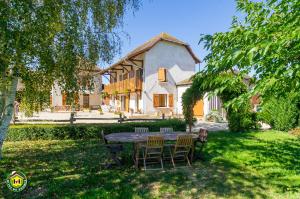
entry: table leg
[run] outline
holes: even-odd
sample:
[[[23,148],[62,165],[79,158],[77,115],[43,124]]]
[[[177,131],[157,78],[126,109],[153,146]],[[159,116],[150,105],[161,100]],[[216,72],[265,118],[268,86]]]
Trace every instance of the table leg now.
[[[190,158],[191,163],[192,163],[194,159],[194,155],[196,146],[196,141],[194,141],[193,144],[191,151]]]
[[[135,168],[138,169],[138,164],[139,158],[138,160],[139,156],[139,152],[138,143],[134,143],[134,149],[135,163]]]

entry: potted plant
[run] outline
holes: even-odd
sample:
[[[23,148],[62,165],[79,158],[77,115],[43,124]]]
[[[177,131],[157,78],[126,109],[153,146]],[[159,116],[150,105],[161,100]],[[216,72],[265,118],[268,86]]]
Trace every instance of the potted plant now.
[[[212,122],[219,123],[223,121],[223,119],[218,110],[212,110],[211,112],[206,115],[205,120],[208,121]]]
[[[116,91],[113,91],[113,95],[116,96],[118,95],[118,91],[114,90]]]
[[[126,89],[125,92],[125,94],[128,94],[126,95],[130,94],[131,90],[130,89]]]
[[[100,105],[98,110],[101,116],[102,114],[103,116],[103,111],[101,106]]]
[[[102,92],[101,94],[102,98],[105,98],[109,96],[110,95],[106,92]]]

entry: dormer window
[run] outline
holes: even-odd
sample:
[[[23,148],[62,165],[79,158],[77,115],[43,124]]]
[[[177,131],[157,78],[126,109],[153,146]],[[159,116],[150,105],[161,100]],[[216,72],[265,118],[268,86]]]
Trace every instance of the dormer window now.
[[[167,81],[166,74],[166,69],[164,68],[159,68],[158,73],[158,81],[162,82],[166,82]]]

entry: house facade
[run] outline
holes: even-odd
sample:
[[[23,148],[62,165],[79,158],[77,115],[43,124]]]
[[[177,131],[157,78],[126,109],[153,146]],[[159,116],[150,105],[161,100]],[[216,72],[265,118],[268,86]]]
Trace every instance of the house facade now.
[[[71,103],[75,105],[77,112],[78,110],[87,109],[98,109],[102,103],[101,90],[102,92],[102,77],[100,73],[101,69],[96,68],[94,71],[89,73],[92,77],[91,76],[91,80],[89,80],[90,84],[92,84],[91,88],[82,89],[82,90],[78,92],[77,96],[73,102],[71,102],[68,99],[66,94],[64,93],[60,87],[57,82],[56,83],[55,81],[50,94],[50,107],[52,107],[54,111],[71,111]]]
[[[181,98],[183,93],[190,85],[190,82],[184,85],[184,81],[188,81],[195,73],[195,67],[200,61],[193,52],[189,45],[166,33],[161,33],[135,49],[128,54],[116,63],[103,70],[101,74],[107,78],[109,82],[104,87],[103,93],[105,97],[105,103],[111,106],[114,111],[122,111],[135,113],[154,114],[182,114]],[[197,102],[194,110],[199,116],[203,117],[207,111],[205,111],[205,107],[210,105],[204,99]]]
[[[197,101],[195,104],[194,109],[193,107],[194,116],[199,117],[204,117],[210,113],[212,111],[217,111],[224,119],[226,118],[226,114],[224,108],[223,110],[221,99],[217,96],[213,96],[209,98],[207,94],[205,94],[203,98],[203,99]],[[178,83],[177,82],[177,86],[178,96],[182,96],[182,95],[192,84],[192,82],[190,78]],[[182,100],[180,97],[177,102],[177,107],[182,107]],[[179,115],[183,114],[182,109],[179,109],[178,113]]]

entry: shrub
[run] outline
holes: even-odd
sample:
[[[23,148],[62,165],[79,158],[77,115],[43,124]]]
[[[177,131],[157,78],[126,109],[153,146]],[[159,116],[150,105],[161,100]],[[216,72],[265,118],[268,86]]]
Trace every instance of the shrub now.
[[[287,131],[291,129],[295,126],[297,122],[298,112],[297,106],[288,98],[280,98],[278,99],[272,98],[262,105],[262,109],[260,113],[259,114],[259,119],[268,124],[274,129],[283,131]]]
[[[257,118],[257,114],[255,112],[251,112],[249,107],[245,106],[245,107],[240,108],[237,110],[229,109],[227,114],[228,124],[229,130],[235,132],[239,132],[248,130],[252,129],[256,129],[259,127]]]
[[[218,110],[213,110],[205,116],[205,120],[207,121],[216,122],[218,123],[223,121],[223,119]]]
[[[46,140],[57,139],[82,139],[99,138],[102,129],[106,134],[110,133],[119,132],[129,132],[134,131],[134,127],[148,127],[150,131],[159,131],[161,127],[172,127],[176,131],[186,131],[186,126],[184,120],[174,119],[169,120],[165,120],[154,122],[134,122],[118,124],[117,123],[111,124],[76,124],[72,125],[68,124],[67,125],[59,124],[39,124],[17,125],[11,125],[8,132],[7,141],[31,140],[48,139]]]

